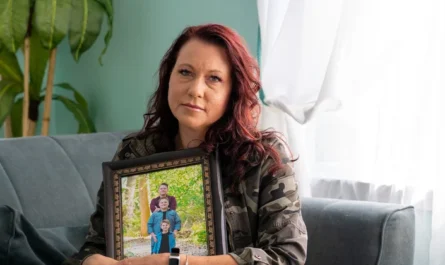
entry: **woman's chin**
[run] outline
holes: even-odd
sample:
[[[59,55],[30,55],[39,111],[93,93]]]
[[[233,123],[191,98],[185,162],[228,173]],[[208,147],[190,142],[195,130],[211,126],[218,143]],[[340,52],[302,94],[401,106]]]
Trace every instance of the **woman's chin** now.
[[[197,121],[196,119],[180,119],[178,120],[180,127],[185,128],[186,128],[193,131],[199,132],[203,130],[204,130],[205,126],[201,121]]]

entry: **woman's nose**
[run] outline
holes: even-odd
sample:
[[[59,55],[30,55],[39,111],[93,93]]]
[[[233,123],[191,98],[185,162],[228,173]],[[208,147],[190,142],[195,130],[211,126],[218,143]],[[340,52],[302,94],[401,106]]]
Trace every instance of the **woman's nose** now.
[[[189,95],[193,97],[202,98],[204,94],[206,87],[205,79],[198,77],[200,78],[196,78],[190,85],[188,92]]]

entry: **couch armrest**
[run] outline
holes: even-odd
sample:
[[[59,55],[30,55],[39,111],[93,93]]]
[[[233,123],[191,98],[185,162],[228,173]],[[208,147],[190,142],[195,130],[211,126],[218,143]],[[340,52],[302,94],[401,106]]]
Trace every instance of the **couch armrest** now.
[[[413,265],[415,221],[414,207],[384,203],[314,198],[302,198],[302,212],[308,231],[308,256],[306,265]]]

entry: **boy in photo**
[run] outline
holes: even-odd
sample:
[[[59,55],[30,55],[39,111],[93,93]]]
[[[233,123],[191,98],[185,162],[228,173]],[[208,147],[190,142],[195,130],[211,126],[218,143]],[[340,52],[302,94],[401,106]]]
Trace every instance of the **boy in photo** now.
[[[152,250],[152,254],[166,253],[170,253],[172,248],[176,246],[175,236],[174,235],[170,230],[170,222],[168,219],[164,219],[161,223],[161,232],[157,233],[156,236],[156,240],[153,246]]]

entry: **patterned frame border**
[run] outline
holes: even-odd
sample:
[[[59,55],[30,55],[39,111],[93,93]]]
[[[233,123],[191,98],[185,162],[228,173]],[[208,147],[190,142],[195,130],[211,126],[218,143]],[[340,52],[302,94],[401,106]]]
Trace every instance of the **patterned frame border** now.
[[[121,200],[121,185],[120,178],[124,176],[147,173],[154,170],[169,169],[196,164],[202,164],[203,174],[204,195],[207,236],[207,243],[208,255],[216,255],[215,236],[214,237],[215,229],[213,213],[212,192],[210,177],[209,157],[204,155],[205,156],[197,156],[150,164],[144,166],[140,166],[117,170],[113,171],[113,217],[114,223],[113,232],[114,234],[115,260],[121,260],[123,255],[122,221]]]

